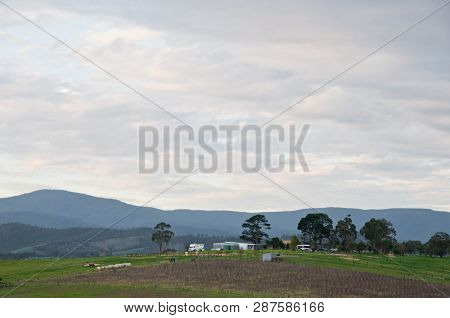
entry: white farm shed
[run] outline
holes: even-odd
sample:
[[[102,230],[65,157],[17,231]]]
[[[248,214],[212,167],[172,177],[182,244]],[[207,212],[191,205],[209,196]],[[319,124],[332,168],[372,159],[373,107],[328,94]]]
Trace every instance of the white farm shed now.
[[[234,242],[226,242],[222,243],[214,243],[213,246],[213,250],[258,250],[262,249],[263,245],[261,244],[246,243]]]

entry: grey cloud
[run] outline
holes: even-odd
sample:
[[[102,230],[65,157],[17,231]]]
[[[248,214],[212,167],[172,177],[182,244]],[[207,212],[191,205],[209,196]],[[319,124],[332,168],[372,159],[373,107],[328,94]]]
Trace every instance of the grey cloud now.
[[[14,1],[15,7],[25,13],[109,70],[196,127],[202,124],[262,123],[439,5],[442,1],[344,1],[337,5],[322,1],[179,1],[175,2],[137,1],[125,4],[118,1],[24,1]],[[443,198],[450,188],[441,180],[448,180],[450,137],[449,9],[446,9],[411,31],[305,102],[279,118],[278,123],[308,123],[313,126],[304,147],[313,160],[311,174],[277,176],[289,189],[298,190],[316,206],[333,205],[365,207],[437,206],[450,208],[450,203]],[[155,108],[1,7],[0,54],[4,62],[0,66],[0,159],[11,164],[9,171],[1,170],[18,192],[45,185],[137,201],[163,177],[145,178],[138,175],[136,162],[137,126],[145,124],[161,125],[176,123]],[[286,201],[284,195],[254,176],[219,176],[207,176],[222,191],[212,190],[199,179],[165,201],[166,207],[220,208],[232,201],[235,209],[280,209],[294,207],[296,203]],[[18,172],[34,165],[38,171],[27,170],[28,176]],[[12,195],[3,183],[0,193]],[[20,177],[13,182],[11,172],[17,171]],[[261,190],[248,196],[249,188]],[[129,190],[126,194],[119,193],[124,186]]]

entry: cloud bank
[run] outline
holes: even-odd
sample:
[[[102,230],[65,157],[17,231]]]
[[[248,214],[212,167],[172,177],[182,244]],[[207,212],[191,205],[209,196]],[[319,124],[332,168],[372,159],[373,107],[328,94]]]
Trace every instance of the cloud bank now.
[[[135,1],[128,3],[117,1],[15,1],[9,4],[58,37],[196,128],[206,124],[262,124],[351,64],[440,5],[442,1],[342,1],[338,7],[324,1],[169,1]],[[334,206],[365,208],[418,207],[450,211],[450,33],[450,8],[446,8],[421,24],[318,93],[277,119],[276,124],[311,124],[311,130],[303,147],[311,172],[266,174],[315,207]],[[57,188],[120,199],[136,204],[142,203],[181,177],[175,174],[138,175],[138,127],[142,125],[175,126],[177,122],[5,8],[0,6],[0,196],[8,196],[44,188]],[[300,209],[303,205],[256,174],[218,172],[214,174],[195,174],[151,204],[161,208],[235,209],[252,211]]]

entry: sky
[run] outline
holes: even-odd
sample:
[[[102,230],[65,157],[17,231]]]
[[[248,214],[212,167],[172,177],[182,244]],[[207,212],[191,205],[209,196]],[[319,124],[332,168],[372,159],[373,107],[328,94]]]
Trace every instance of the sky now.
[[[203,125],[261,125],[441,5],[445,1],[340,1],[338,5],[329,1],[118,1],[40,1],[4,0],[7,4],[108,71],[198,130]],[[312,125],[302,148],[310,171],[260,172],[302,200],[296,199],[257,173],[234,172],[194,173],[149,204],[160,209],[192,209],[258,211],[298,210],[307,207],[301,200],[314,207],[342,207],[370,209],[395,208],[428,208],[450,212],[450,4],[275,120],[273,125]],[[140,174],[138,164],[138,129],[142,125],[177,127],[177,121],[0,4],[0,198],[43,189],[60,189],[143,204],[186,176],[176,173]]]

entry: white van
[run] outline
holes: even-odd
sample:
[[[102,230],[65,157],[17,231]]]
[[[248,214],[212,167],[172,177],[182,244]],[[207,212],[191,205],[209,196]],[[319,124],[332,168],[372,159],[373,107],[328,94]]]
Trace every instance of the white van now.
[[[311,246],[308,244],[300,244],[302,245],[297,245],[296,248],[297,250],[302,251],[308,252],[312,252]]]
[[[204,251],[204,244],[203,244],[194,243],[189,245],[188,252],[195,252]]]

